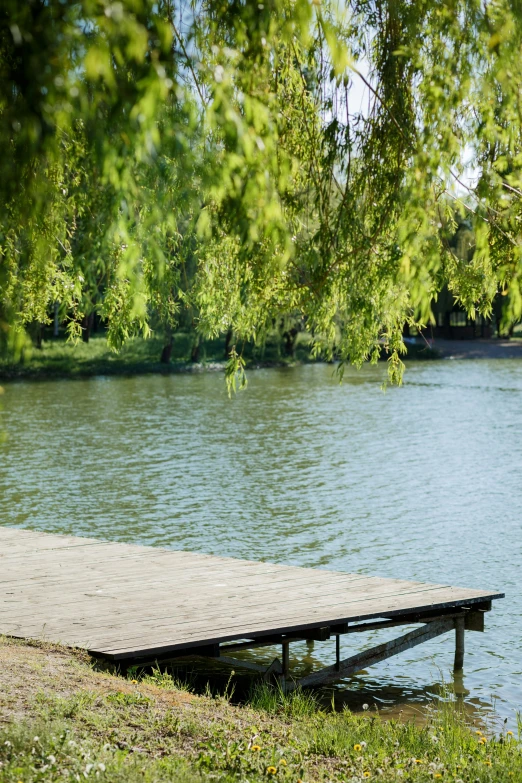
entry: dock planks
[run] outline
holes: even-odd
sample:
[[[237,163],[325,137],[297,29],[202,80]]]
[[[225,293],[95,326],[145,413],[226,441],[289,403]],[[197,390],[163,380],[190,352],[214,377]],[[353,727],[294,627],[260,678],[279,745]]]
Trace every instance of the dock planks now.
[[[308,634],[319,628],[380,618],[398,618],[410,623],[412,614],[484,605],[504,595],[496,592],[233,559],[201,554],[0,527],[0,633],[17,637],[45,640],[82,648],[113,660],[130,660],[149,655],[164,655],[242,639],[258,640],[278,634]]]

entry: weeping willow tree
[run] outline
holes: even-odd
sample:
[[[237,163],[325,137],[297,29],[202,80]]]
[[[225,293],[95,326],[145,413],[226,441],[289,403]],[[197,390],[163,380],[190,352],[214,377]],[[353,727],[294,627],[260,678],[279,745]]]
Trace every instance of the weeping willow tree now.
[[[298,317],[312,336],[316,353],[360,363],[388,351],[391,380],[400,381],[403,326],[430,323],[432,301],[445,284],[470,314],[489,315],[496,292],[506,293],[505,321],[521,318],[522,118],[522,9],[517,2],[460,0],[446,2],[299,0],[201,0],[197,2],[77,0],[5,0],[0,11],[0,327],[12,343],[31,321],[47,321],[53,302],[60,302],[74,338],[94,286],[104,294],[96,305],[109,322],[109,338],[116,348],[131,334],[148,332],[153,310],[172,327],[184,308],[191,308],[203,336],[234,332],[237,342],[261,339],[277,318]],[[471,220],[476,245],[469,259],[458,258],[444,237],[457,209]],[[231,352],[229,382],[243,372],[240,349]]]

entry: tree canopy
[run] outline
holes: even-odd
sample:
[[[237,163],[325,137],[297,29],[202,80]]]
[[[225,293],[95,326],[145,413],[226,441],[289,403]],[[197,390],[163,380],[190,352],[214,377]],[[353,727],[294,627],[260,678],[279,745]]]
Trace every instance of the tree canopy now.
[[[297,316],[314,338],[315,351],[359,364],[387,349],[392,380],[400,380],[403,324],[428,324],[433,300],[445,284],[470,313],[489,314],[496,292],[506,293],[506,321],[522,317],[521,271],[522,165],[522,7],[517,0],[418,0],[192,0],[120,0],[3,0],[0,10],[0,326],[5,342],[15,343],[29,322],[45,322],[58,301],[73,337],[86,310],[95,306],[108,321],[110,341],[117,347],[131,334],[149,332],[152,313],[172,326],[189,307],[203,336],[233,331],[236,341],[261,339],[276,318]],[[456,210],[469,216],[475,247],[467,258],[458,257],[450,241]],[[240,347],[231,354],[228,377],[233,380],[242,367]]]

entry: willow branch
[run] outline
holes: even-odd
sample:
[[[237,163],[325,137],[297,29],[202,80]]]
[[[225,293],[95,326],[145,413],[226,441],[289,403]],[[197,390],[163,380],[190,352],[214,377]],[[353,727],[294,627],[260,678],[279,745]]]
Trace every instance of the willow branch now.
[[[186,62],[192,74],[197,91],[204,106],[206,105],[206,101],[203,94],[196,74],[192,62],[192,60],[189,56],[184,43],[182,37],[178,31],[173,21],[172,26],[174,32],[183,52]]]

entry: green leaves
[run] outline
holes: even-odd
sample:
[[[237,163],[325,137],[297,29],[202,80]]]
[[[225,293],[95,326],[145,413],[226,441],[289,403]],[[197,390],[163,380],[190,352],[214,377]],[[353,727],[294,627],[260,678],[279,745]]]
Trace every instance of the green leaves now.
[[[306,0],[206,1],[200,5],[146,0],[39,0],[22,4],[9,0],[0,17],[0,319],[18,331],[32,321],[47,321],[56,300],[69,317],[71,334],[79,333],[78,320],[95,308],[108,320],[110,340],[115,347],[138,331],[146,334],[155,318],[171,326],[182,318],[207,336],[232,330],[239,341],[261,339],[283,315],[299,318],[313,337],[316,351],[358,364],[388,351],[392,381],[401,380],[402,325],[430,322],[432,299],[445,284],[469,312],[489,313],[499,287],[506,293],[505,323],[521,317],[522,125],[521,84],[522,19],[506,0],[485,6],[477,0],[455,0],[449,4],[356,1],[343,8],[332,0],[316,4]],[[463,255],[448,242],[455,209],[467,212],[473,242]],[[227,377],[230,389],[245,381],[240,353],[231,355]]]

